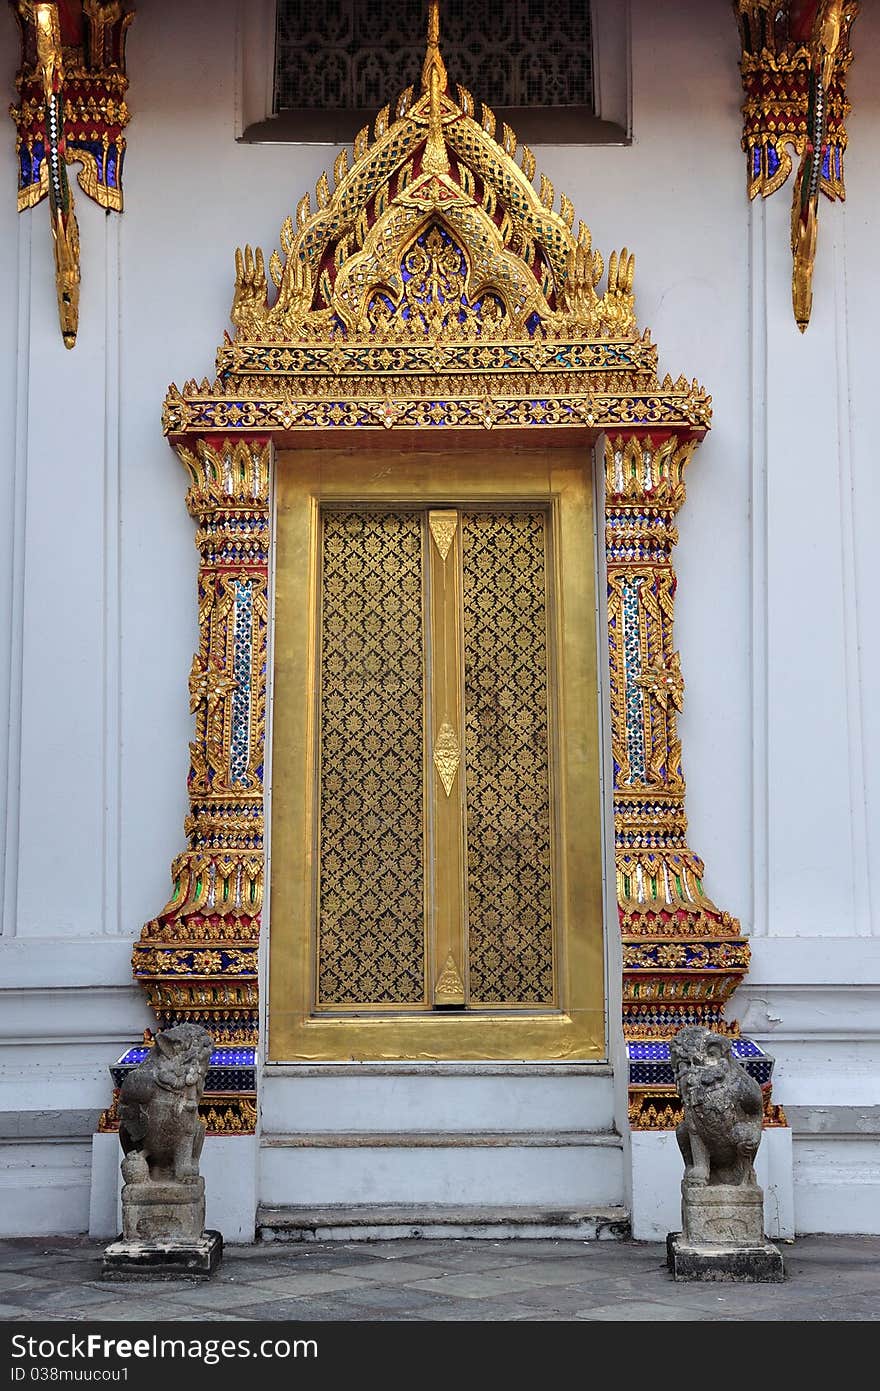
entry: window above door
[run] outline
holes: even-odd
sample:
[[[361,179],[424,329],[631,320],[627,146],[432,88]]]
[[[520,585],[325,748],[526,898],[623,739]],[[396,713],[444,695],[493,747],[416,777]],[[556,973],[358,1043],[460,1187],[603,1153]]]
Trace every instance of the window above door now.
[[[239,8],[236,137],[248,143],[342,144],[384,104],[411,85],[418,86],[424,53],[425,5],[422,0],[333,0],[316,8],[305,0],[250,0]],[[519,137],[534,144],[608,144],[629,142],[629,0],[459,0],[444,0],[441,12],[442,45],[452,90],[459,83],[516,130]]]

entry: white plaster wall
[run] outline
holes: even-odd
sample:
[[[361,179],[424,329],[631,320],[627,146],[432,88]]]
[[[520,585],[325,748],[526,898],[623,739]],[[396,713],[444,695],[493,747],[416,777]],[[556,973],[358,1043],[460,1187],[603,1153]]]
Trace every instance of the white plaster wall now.
[[[876,464],[876,337],[880,320],[880,281],[876,273],[878,216],[880,212],[880,162],[877,158],[877,134],[880,127],[880,13],[877,6],[865,6],[858,22],[859,61],[853,65],[850,87],[854,108],[849,125],[851,141],[847,157],[847,201],[837,266],[846,291],[846,351],[849,413],[844,413],[843,443],[849,454],[849,477],[843,477],[842,498],[852,532],[844,540],[849,616],[847,662],[850,688],[859,682],[860,702],[847,701],[848,727],[852,753],[855,816],[854,853],[857,864],[858,932],[880,935],[880,892],[876,883],[880,852],[880,660],[874,604],[876,539],[874,519],[880,507],[880,476]]]
[[[66,353],[57,326],[47,208],[14,214],[13,125],[5,123],[7,183],[0,205],[0,287],[0,526],[5,599],[0,624],[0,739],[6,821],[0,997],[32,1012],[27,1057],[0,1048],[0,1081],[13,1105],[21,1065],[34,1098],[76,1110],[110,1098],[106,1067],[148,1019],[138,992],[126,983],[129,942],[166,900],[171,859],[181,849],[190,718],[186,682],[196,635],[196,559],[181,467],[161,437],[160,408],[168,382],[212,375],[214,351],[228,320],[236,244],[276,245],[281,222],[333,158],[335,150],[235,143],[235,8],[232,2],[143,0],[129,35],[130,123],[124,217],[107,217],[78,194],[83,270],[79,343]],[[827,977],[831,1067],[842,1073],[855,1040],[847,1022],[846,981],[877,985],[880,974],[861,946],[878,927],[869,883],[879,855],[880,735],[876,647],[871,643],[872,523],[878,499],[871,419],[878,292],[874,267],[878,186],[880,15],[866,7],[856,26],[847,210],[823,204],[813,323],[803,338],[790,321],[787,190],[760,207],[748,206],[741,150],[736,30],[728,6],[632,0],[633,143],[629,146],[537,148],[538,165],[571,199],[605,255],[625,243],[636,252],[637,313],[660,345],[660,370],[700,377],[715,398],[714,428],[696,455],[680,527],[677,639],[688,688],[682,732],[692,845],[706,860],[706,889],[762,942],[779,942],[759,981],[774,1014],[773,985],[799,980],[803,939],[839,938],[842,966],[814,966]],[[813,1038],[802,1018],[779,1065],[778,1095],[810,1093],[810,1074],[796,1071]],[[0,78],[9,94],[17,61],[15,25],[0,18]],[[51,962],[58,1009],[33,986]]]
[[[19,414],[16,407],[19,378],[17,367],[21,335],[27,329],[27,316],[19,313],[19,286],[29,283],[29,238],[20,234],[23,224],[17,216],[13,182],[0,200],[0,245],[5,249],[0,259],[0,450],[3,462],[0,471],[0,585],[5,600],[0,605],[0,903],[5,902],[6,835],[11,787],[17,783],[17,723],[13,723],[12,707],[17,704],[17,693],[11,689],[13,641],[15,611],[16,536],[20,528],[20,489],[16,489],[19,453],[23,442],[19,438]],[[4,92],[12,92],[17,63],[12,22],[7,31],[0,30],[6,41],[0,43],[0,79]],[[7,183],[15,178],[14,148],[10,125],[5,144]]]

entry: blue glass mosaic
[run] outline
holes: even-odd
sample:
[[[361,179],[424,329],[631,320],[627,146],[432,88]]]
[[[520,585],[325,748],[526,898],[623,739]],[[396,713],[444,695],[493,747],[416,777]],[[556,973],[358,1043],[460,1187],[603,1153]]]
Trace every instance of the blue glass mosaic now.
[[[641,674],[641,653],[639,635],[639,614],[638,591],[644,579],[624,579],[621,585],[623,597],[623,644],[624,652],[627,754],[630,767],[629,782],[644,781],[646,774],[646,758],[643,716],[643,693],[636,683]]]
[[[670,1048],[668,1040],[641,1042],[627,1042],[630,1085],[652,1085],[675,1086],[675,1081],[673,1069],[669,1060]],[[774,1059],[763,1051],[752,1039],[740,1038],[732,1041],[732,1054],[761,1085],[771,1082]]]
[[[252,633],[252,582],[248,580],[237,580],[235,592],[234,650],[234,673],[237,685],[232,697],[232,721],[230,763],[230,779],[232,784],[246,784],[249,757],[251,689]]]
[[[215,1048],[212,1052],[205,1085],[205,1092],[253,1092],[256,1086],[256,1075],[255,1071],[256,1049],[252,1046]],[[152,1050],[146,1046],[138,1046],[130,1049],[109,1069],[115,1086],[120,1087],[124,1076],[140,1064]]]

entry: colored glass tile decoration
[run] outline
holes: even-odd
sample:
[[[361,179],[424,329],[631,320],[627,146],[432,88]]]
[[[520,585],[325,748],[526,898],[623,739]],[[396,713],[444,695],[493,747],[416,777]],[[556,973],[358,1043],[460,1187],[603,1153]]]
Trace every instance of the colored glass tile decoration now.
[[[63,109],[66,162],[81,164],[77,179],[83,192],[107,210],[121,211],[123,206],[122,176],[126,145],[125,130],[131,116],[125,99],[128,86],[125,55],[127,32],[135,13],[112,0],[76,0],[58,7],[60,39],[64,54]],[[32,6],[12,3],[21,33],[21,61],[16,79],[17,99],[9,110],[15,125],[19,172],[18,199],[19,211],[35,205],[47,194],[49,179],[43,90],[37,58],[37,41]]]
[[[793,5],[790,0],[732,0],[739,29],[742,53],[740,66],[744,96],[742,146],[748,157],[748,197],[771,195],[786,182],[793,169],[792,152],[801,157],[810,141],[811,79],[813,24],[817,5]],[[835,0],[840,37],[830,65],[830,80],[823,96],[827,122],[823,141],[835,157],[822,171],[821,191],[831,199],[844,198],[843,155],[847,147],[846,120],[852,108],[846,96],[846,81],[853,58],[849,35],[860,8],[858,0]]]
[[[792,301],[795,320],[801,332],[805,332],[811,316],[813,271],[817,245],[820,192],[832,200],[844,198],[843,156],[847,143],[846,120],[851,108],[846,96],[846,79],[853,55],[850,43],[851,28],[860,10],[859,0],[738,0],[734,0],[742,47],[741,73],[744,91],[742,148],[747,152],[749,197],[770,195],[784,184],[793,168],[792,151],[799,159],[792,197],[791,243],[792,255]]]
[[[250,751],[250,704],[252,649],[252,586],[250,580],[237,580],[235,586],[234,651],[234,671],[236,686],[232,696],[232,726],[230,760],[230,779],[233,784],[246,784],[248,779],[248,763]]]
[[[642,675],[639,624],[639,590],[644,580],[623,580],[622,586],[623,596],[624,653],[626,677],[626,738],[629,763],[629,782],[644,781],[646,768],[644,721],[644,693],[636,681]]]

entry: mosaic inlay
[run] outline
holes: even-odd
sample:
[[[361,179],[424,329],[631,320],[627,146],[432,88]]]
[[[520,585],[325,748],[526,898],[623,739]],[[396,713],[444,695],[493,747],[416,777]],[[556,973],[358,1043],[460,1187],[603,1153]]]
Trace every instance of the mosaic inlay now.
[[[252,644],[252,586],[250,580],[237,580],[235,587],[234,651],[234,673],[237,684],[232,694],[232,719],[230,769],[230,780],[232,784],[246,784],[248,779],[248,765],[250,746],[250,711]]]
[[[646,759],[644,721],[644,692],[636,683],[642,672],[642,657],[639,624],[639,591],[644,579],[622,580],[623,606],[624,654],[626,677],[626,734],[627,752],[630,770],[629,783],[644,782],[646,773]]]

